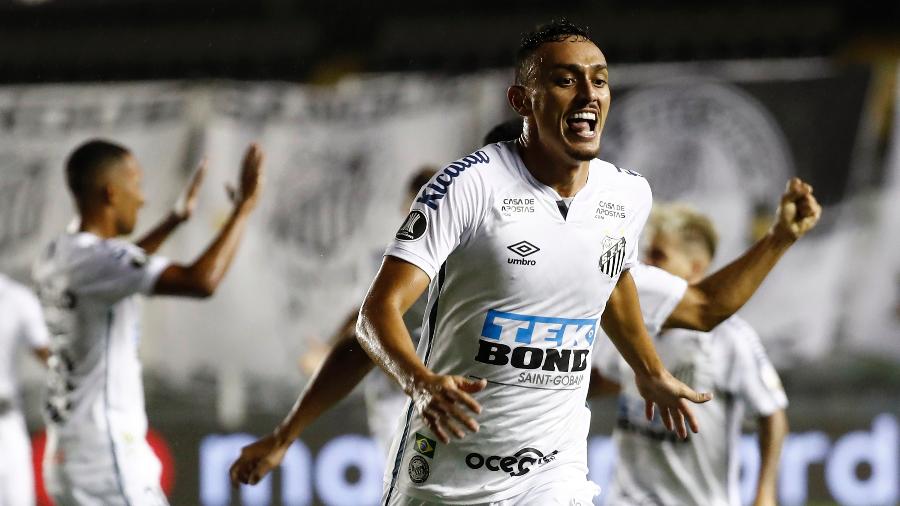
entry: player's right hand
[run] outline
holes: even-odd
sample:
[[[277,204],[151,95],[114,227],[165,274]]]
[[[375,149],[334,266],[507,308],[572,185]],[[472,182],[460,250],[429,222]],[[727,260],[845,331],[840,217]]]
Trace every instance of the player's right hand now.
[[[255,485],[273,469],[280,464],[289,446],[285,446],[279,443],[274,436],[270,434],[242,448],[241,454],[232,465],[229,472],[232,486],[236,488],[241,484]]]
[[[235,206],[242,207],[253,208],[256,204],[261,192],[263,176],[263,168],[264,154],[260,146],[255,143],[251,143],[245,153],[242,164],[239,184],[239,188],[235,189],[230,186],[226,186],[226,190]]]
[[[485,389],[487,382],[483,379],[473,379],[457,376],[431,374],[424,379],[415,383],[410,394],[417,412],[421,416],[432,433],[445,444],[450,442],[449,434],[461,439],[465,436],[464,427],[471,432],[477,432],[480,426],[465,410],[477,414],[481,413],[481,406],[469,395]]]

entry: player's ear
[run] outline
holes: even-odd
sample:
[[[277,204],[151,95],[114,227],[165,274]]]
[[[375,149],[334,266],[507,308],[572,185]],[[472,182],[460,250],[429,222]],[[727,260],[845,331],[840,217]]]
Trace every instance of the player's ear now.
[[[690,261],[691,271],[689,281],[690,282],[698,281],[704,278],[707,270],[710,264],[710,260],[695,258]]]
[[[98,186],[97,197],[103,205],[113,205],[117,202],[119,197],[115,183],[112,181],[108,180],[100,185]]]
[[[507,98],[510,105],[516,113],[523,117],[526,117],[530,115],[532,111],[530,98],[525,87],[521,85],[511,85],[507,91]]]

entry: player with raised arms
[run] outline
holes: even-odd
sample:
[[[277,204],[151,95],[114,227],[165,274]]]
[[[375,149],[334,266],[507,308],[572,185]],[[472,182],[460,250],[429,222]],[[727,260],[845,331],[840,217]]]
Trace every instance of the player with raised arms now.
[[[159,483],[161,465],[146,441],[147,422],[138,350],[140,338],[140,310],[137,294],[206,297],[212,295],[227,272],[261,190],[263,152],[256,144],[249,147],[242,162],[239,190],[232,192],[234,209],[214,239],[192,264],[177,264],[154,254],[169,235],[192,214],[205,166],[196,171],[183,197],[172,212],[142,239],[133,244],[118,237],[132,233],[144,199],[141,187],[143,170],[129,149],[105,140],[92,140],[77,147],[67,159],[65,175],[81,221],[78,231],[61,235],[49,244],[35,264],[33,274],[51,334],[50,372],[45,417],[49,430],[44,462],[44,479],[48,494],[59,505],[167,505]]]

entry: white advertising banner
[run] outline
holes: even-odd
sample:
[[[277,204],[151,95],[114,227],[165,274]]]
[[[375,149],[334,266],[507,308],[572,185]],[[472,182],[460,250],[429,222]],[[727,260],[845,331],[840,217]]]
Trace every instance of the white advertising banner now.
[[[145,170],[144,185],[148,200],[137,229],[146,230],[168,210],[197,161],[206,155],[210,167],[195,215],[159,253],[189,263],[204,249],[231,210],[223,185],[236,180],[243,152],[251,141],[261,142],[267,156],[265,189],[232,269],[213,299],[202,301],[162,298],[147,303],[142,354],[148,370],[182,383],[204,370],[239,378],[245,374],[267,378],[299,378],[298,360],[311,343],[322,343],[358,305],[377,268],[383,249],[405,215],[407,178],[424,165],[442,165],[478,148],[484,133],[511,114],[505,100],[508,71],[446,78],[422,75],[361,76],[327,87],[274,83],[147,84],[14,87],[0,88],[0,269],[23,279],[40,248],[71,221],[73,212],[62,174],[65,157],[78,143],[95,136],[108,137],[131,148]],[[798,100],[807,90],[848,84],[820,65],[724,66],[713,72],[643,66],[622,68],[613,78],[614,97],[600,156],[648,177],[657,200],[686,200],[712,216],[722,236],[719,266],[746,248],[760,223],[768,223],[786,179],[796,174],[812,181],[827,206],[822,225],[788,254],[743,312],[763,337],[778,365],[823,357],[839,346],[897,356],[897,224],[900,156],[894,146],[891,177],[863,220],[846,178],[852,155],[859,117],[854,105],[827,111],[842,121],[817,122],[815,96]],[[814,146],[813,122],[832,137],[850,140]],[[842,168],[828,168],[821,158],[825,156]]]

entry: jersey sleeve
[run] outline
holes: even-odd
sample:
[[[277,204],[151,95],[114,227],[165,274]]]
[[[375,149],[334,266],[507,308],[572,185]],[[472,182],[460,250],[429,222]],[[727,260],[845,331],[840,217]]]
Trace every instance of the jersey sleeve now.
[[[788,401],[780,379],[774,367],[769,359],[757,333],[744,321],[738,318],[732,318],[726,323],[721,326],[728,332],[732,333],[731,339],[735,347],[735,357],[736,391],[747,404],[749,412],[762,416],[766,416],[787,407]]]
[[[77,294],[94,298],[112,303],[134,294],[151,294],[159,275],[171,264],[165,257],[148,255],[139,247],[123,241],[104,241],[103,243],[95,245],[87,252],[82,260],[77,279],[73,280],[73,289]]]
[[[484,151],[477,152],[446,166],[421,188],[411,207],[410,212],[399,228],[384,254],[394,256],[417,266],[433,279],[448,256],[473,233],[481,217],[486,190],[474,167],[482,163],[489,163],[491,157]]]
[[[650,335],[657,335],[661,330],[662,326],[684,296],[688,286],[686,281],[659,268],[640,263],[637,263],[630,271],[637,288],[640,305],[645,325]]]
[[[23,343],[34,349],[37,348],[44,348],[49,346],[49,333],[44,318],[40,303],[36,296],[26,289],[22,289],[18,308],[20,316],[19,337]]]

